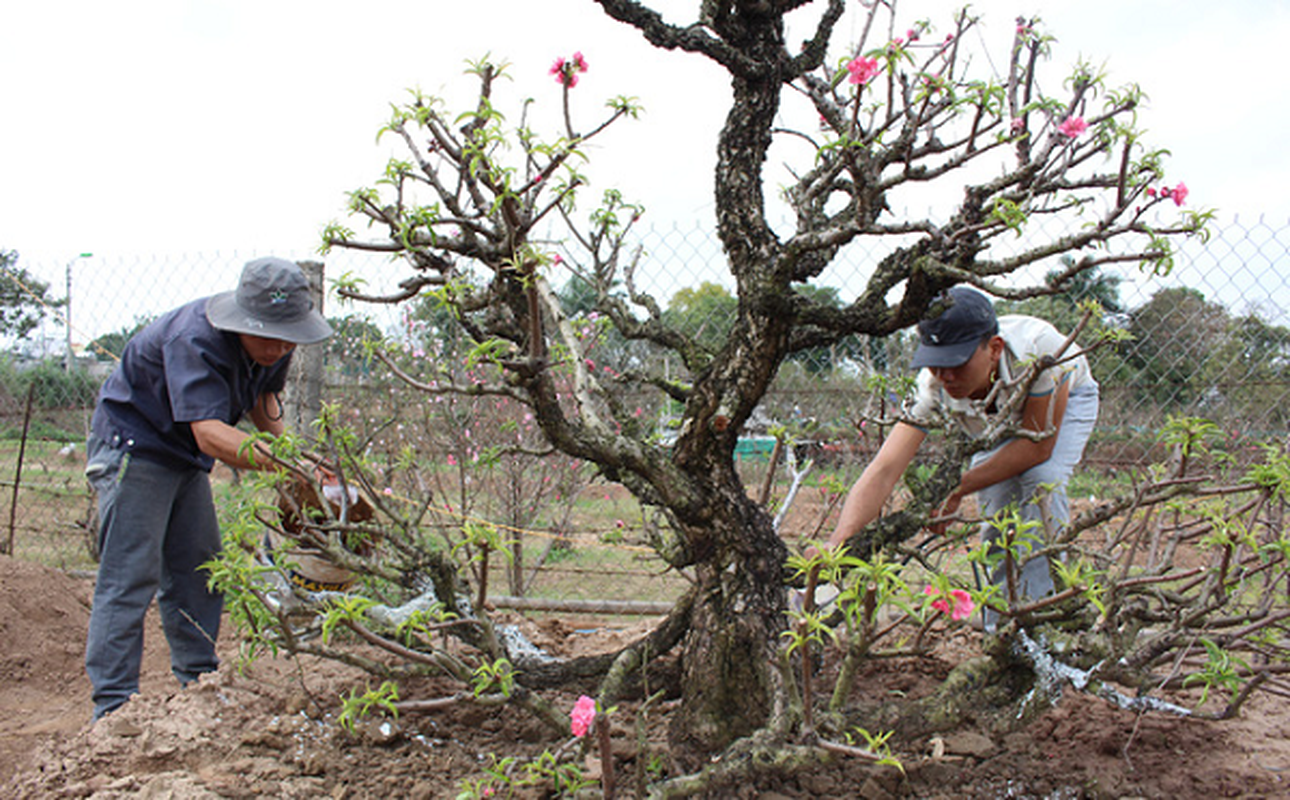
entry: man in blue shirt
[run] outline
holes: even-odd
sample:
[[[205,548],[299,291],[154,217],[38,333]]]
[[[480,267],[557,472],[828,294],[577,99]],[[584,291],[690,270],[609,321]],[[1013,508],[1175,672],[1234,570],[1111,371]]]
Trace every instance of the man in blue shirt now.
[[[275,469],[266,452],[243,449],[248,435],[234,426],[246,415],[258,430],[277,436],[284,432],[280,400],[295,346],[326,340],[333,331],[312,303],[307,279],[296,264],[279,258],[260,258],[245,265],[237,290],[193,301],[158,318],[129,340],[118,366],[102,386],[88,441],[86,474],[99,497],[101,554],[87,643],[86,668],[93,687],[95,720],[123,705],[138,689],[146,612],[155,594],[170,649],[172,670],[184,686],[217,667],[216,647],[223,597],[211,591],[199,566],[218,554],[221,540],[208,475],[216,459],[240,469]]]

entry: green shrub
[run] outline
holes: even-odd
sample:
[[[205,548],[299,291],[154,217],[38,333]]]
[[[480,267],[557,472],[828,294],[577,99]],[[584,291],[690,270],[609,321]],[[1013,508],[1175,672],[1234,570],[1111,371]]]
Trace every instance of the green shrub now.
[[[91,407],[95,401],[101,380],[83,369],[78,369],[68,372],[57,360],[46,360],[30,365],[19,364],[10,359],[0,360],[0,386],[12,397],[24,402],[30,389],[34,406],[44,410],[71,407]]]

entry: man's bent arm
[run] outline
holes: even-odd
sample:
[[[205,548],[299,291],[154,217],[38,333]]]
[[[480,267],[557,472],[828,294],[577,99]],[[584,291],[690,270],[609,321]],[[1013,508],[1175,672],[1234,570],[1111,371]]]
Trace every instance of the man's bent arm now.
[[[912,425],[902,422],[896,424],[878,452],[848,493],[835,528],[828,541],[829,548],[839,546],[875,519],[892,493],[897,482],[912,461],[926,435],[924,431]]]

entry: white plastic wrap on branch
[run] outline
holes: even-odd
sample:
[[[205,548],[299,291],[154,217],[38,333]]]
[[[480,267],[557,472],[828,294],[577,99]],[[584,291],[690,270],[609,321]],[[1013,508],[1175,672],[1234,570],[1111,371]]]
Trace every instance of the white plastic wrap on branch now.
[[[1077,690],[1092,694],[1123,709],[1135,711],[1159,711],[1185,717],[1194,714],[1190,709],[1150,696],[1130,697],[1114,689],[1095,677],[1101,662],[1088,671],[1059,662],[1046,648],[1042,641],[1034,641],[1024,629],[1018,631],[1017,649],[1020,655],[1030,662],[1036,677],[1036,685],[1021,702],[1018,717],[1038,694],[1054,703],[1061,697],[1063,684],[1069,684]]]
[[[807,459],[800,470],[797,467],[796,459],[792,447],[786,447],[787,461],[791,474],[791,483],[788,491],[773,521],[774,530],[779,531],[783,522],[797,495],[804,480],[811,470],[814,463],[813,459]]]
[[[353,595],[339,592],[313,592],[294,587],[276,570],[265,573],[269,587],[264,596],[274,612],[281,610],[291,617],[315,617],[330,601],[343,599]],[[432,582],[426,579],[420,582],[420,593],[404,604],[393,607],[377,603],[366,609],[365,615],[380,626],[396,629],[412,618],[415,613],[431,611],[439,601]],[[515,625],[501,625],[496,628],[497,638],[512,663],[521,668],[529,665],[550,663],[558,660],[534,644]],[[473,615],[473,608],[468,598],[461,596],[458,605],[464,615]]]

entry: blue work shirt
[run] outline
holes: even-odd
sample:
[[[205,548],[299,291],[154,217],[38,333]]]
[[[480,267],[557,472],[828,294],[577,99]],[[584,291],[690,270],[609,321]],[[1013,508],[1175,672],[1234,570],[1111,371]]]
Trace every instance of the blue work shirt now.
[[[127,343],[118,366],[103,384],[92,422],[92,433],[101,440],[150,461],[178,468],[212,469],[214,459],[199,450],[189,423],[211,419],[234,425],[252,409],[263,394],[280,392],[284,387],[291,360],[290,354],[268,368],[255,363],[243,350],[238,334],[213,328],[205,315],[206,297],[170,311],[142,329]]]

